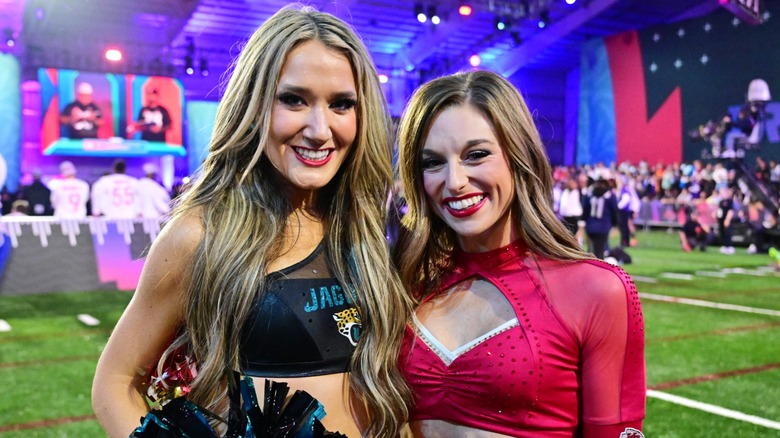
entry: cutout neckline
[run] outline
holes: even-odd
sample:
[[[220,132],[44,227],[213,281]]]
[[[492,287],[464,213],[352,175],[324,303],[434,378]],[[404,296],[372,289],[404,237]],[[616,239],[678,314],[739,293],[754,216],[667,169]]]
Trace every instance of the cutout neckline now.
[[[510,319],[484,334],[451,351],[441,343],[421,322],[413,312],[412,319],[415,333],[442,361],[446,366],[450,366],[454,361],[467,352],[477,347],[489,339],[503,332],[519,325],[517,317]]]

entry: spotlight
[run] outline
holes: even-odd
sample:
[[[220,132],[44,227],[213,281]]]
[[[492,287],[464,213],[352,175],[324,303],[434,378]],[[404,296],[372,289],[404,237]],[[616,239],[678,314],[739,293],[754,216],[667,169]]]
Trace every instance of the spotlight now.
[[[476,67],[480,65],[481,63],[481,58],[478,54],[474,54],[476,55],[472,55],[469,59],[469,62],[472,67]]]
[[[510,25],[510,21],[509,19],[504,17],[496,16],[494,22],[495,26],[498,30],[503,31],[507,29]]]
[[[195,71],[194,66],[193,57],[196,51],[194,41],[192,36],[187,36],[186,39],[187,43],[186,48],[186,54],[184,58],[185,62],[185,73],[188,75],[193,75]]]
[[[387,74],[379,74],[378,77],[380,83],[384,84],[388,82],[389,80],[389,78]]]
[[[414,71],[415,67],[415,65],[410,63],[405,66],[405,70],[408,72],[410,72]]]
[[[571,5],[575,4],[576,2],[576,0],[566,0],[566,4]]]
[[[549,10],[544,10],[540,11],[539,15],[538,26],[541,30],[545,28],[549,25],[550,19],[549,14]]]
[[[105,54],[105,58],[110,61],[114,62],[118,62],[122,60],[123,56],[121,51],[118,49],[112,48],[110,48],[106,50]]]
[[[424,12],[422,4],[418,3],[416,4],[415,5],[414,12],[417,19],[420,23],[424,23],[427,21],[427,17]]]
[[[5,42],[8,47],[14,47],[16,42],[15,41],[13,29],[9,27],[4,30],[5,36]]]
[[[209,73],[208,62],[206,58],[201,57],[200,60],[200,69],[201,75],[205,77],[209,75]]]
[[[469,3],[462,3],[459,7],[458,11],[461,16],[469,16],[472,14],[473,10]]]
[[[441,20],[440,18],[437,14],[436,8],[433,6],[429,6],[427,12],[432,24],[436,25],[440,24]]]
[[[185,74],[190,75],[194,74],[194,68],[193,59],[191,55],[186,55],[184,59],[185,59]]]

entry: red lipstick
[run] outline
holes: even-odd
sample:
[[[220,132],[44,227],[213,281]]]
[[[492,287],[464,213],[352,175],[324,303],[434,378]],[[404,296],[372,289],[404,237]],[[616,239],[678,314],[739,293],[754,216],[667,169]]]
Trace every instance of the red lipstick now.
[[[487,200],[487,196],[483,196],[483,198],[479,202],[464,209],[459,210],[453,209],[449,206],[449,202],[454,202],[459,200],[473,198],[473,195],[466,196],[455,198],[446,198],[444,201],[444,206],[447,211],[453,216],[457,218],[462,218],[470,216],[474,214],[485,204]]]
[[[298,153],[298,149],[303,149],[313,151],[317,151],[314,149],[299,147],[293,147],[292,149],[297,159],[304,164],[308,166],[315,167],[319,167],[323,166],[329,162],[333,156],[333,150],[328,150],[328,154],[325,159],[316,161],[307,159]]]

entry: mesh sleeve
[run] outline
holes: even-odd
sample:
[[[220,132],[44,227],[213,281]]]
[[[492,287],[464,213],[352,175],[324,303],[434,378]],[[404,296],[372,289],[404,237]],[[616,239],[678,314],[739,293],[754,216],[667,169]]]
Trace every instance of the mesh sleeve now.
[[[640,302],[635,286],[628,275],[621,269],[605,263],[596,261],[569,265],[555,269],[543,269],[552,305],[580,342],[581,350],[582,420],[584,437],[618,437],[628,426],[641,431],[641,422],[644,417],[646,391],[644,349],[644,328]]]

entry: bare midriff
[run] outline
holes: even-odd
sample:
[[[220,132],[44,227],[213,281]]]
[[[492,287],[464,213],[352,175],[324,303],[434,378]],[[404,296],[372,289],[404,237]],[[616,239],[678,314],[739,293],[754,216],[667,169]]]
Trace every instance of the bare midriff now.
[[[421,438],[427,437],[428,438],[444,437],[461,438],[512,438],[507,435],[477,429],[440,420],[423,420],[410,423],[410,429],[414,437]]]

